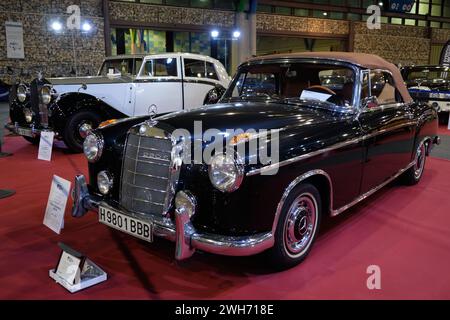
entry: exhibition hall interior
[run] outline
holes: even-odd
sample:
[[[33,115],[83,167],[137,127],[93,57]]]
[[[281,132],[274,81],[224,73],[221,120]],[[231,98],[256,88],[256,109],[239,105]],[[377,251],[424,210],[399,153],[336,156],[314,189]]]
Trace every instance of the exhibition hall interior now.
[[[0,300],[315,300],[450,300],[450,47],[450,0],[45,0],[1,0],[0,5],[0,283]],[[257,305],[246,313],[271,314],[271,306]],[[174,314],[193,314],[184,306]]]

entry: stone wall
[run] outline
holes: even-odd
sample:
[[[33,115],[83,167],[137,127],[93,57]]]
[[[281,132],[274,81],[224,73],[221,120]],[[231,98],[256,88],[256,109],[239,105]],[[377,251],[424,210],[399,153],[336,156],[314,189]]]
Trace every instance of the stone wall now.
[[[105,52],[102,9],[102,0],[0,0],[0,78],[10,83],[18,75],[28,80],[35,77],[37,71],[42,70],[45,76],[69,76],[74,66],[74,56],[73,51],[74,47],[78,70],[80,75],[95,74],[103,59]],[[6,52],[6,44],[5,21],[13,21],[22,22],[24,31],[24,41],[25,59],[7,59]],[[49,28],[54,19],[59,18],[65,30],[67,17],[66,11],[68,6],[73,4],[81,6],[81,21],[88,20],[93,26],[93,30],[87,34],[82,33],[78,30],[72,31],[65,31],[57,34]],[[8,66],[13,68],[15,74],[11,75],[6,72]]]
[[[371,53],[379,55],[387,60],[397,64],[400,63],[403,65],[414,64],[428,64],[429,62],[431,40],[429,37],[429,29],[425,27],[406,26],[402,26],[383,24],[380,30],[369,30],[365,23],[354,23],[354,33],[355,31],[353,50],[356,52]]]
[[[323,19],[299,17],[281,15],[265,14],[257,14],[257,31],[286,32],[293,32],[306,34],[307,33],[314,33],[322,35],[336,35],[347,36],[349,33],[349,22],[340,20]]]
[[[143,4],[120,2],[112,2],[109,2],[110,19],[112,23],[122,21],[130,21],[144,24],[178,24],[200,26],[204,25],[208,26],[229,27],[233,27],[235,20],[235,12],[231,11],[215,10],[162,6]]]

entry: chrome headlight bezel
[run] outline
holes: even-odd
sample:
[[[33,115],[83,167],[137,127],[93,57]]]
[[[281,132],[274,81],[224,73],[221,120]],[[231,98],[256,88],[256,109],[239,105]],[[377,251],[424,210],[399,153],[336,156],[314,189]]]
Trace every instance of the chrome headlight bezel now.
[[[90,132],[85,139],[83,143],[83,150],[84,154],[89,162],[93,163],[98,161],[101,158],[104,146],[104,140],[102,134],[99,132]]]
[[[24,103],[27,99],[29,92],[29,88],[24,84],[19,84],[17,87],[16,91],[16,95],[19,102]]]
[[[112,174],[106,170],[102,170],[104,171],[100,171],[97,175],[97,187],[100,193],[104,195],[106,195],[110,193],[113,187],[114,183],[114,178]]]
[[[46,105],[47,105],[51,102],[52,98],[53,90],[52,86],[47,84],[47,85],[42,86],[42,87],[40,90],[40,94],[41,102]]]
[[[194,216],[196,212],[197,202],[196,198],[190,191],[186,190],[182,190],[177,193],[175,197],[175,207],[178,212],[183,213],[187,213],[190,219]]]
[[[214,187],[222,192],[233,192],[237,190],[241,185],[243,180],[245,171],[243,161],[235,154],[226,154],[218,154],[212,157],[211,162],[208,169],[209,177],[211,182]]]

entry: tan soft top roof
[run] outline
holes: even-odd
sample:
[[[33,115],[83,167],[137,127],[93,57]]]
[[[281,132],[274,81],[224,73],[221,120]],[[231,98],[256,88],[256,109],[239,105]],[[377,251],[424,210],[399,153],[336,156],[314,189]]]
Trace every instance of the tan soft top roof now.
[[[354,64],[369,69],[384,69],[390,71],[392,74],[397,88],[406,103],[409,103],[413,101],[405,85],[399,69],[397,66],[376,55],[371,54],[347,52],[305,52],[303,53],[297,53],[279,54],[255,57],[250,59],[249,62],[255,61],[276,59],[289,58],[310,58],[325,59],[338,60]]]

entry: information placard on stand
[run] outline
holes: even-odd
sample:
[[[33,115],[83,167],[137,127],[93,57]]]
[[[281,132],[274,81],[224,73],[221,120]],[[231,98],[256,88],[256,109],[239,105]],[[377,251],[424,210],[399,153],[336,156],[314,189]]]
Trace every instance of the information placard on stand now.
[[[62,250],[57,264],[54,269],[49,270],[49,276],[65,288],[72,293],[82,290],[107,280],[107,274],[98,266],[82,254],[62,243],[57,244]]]

